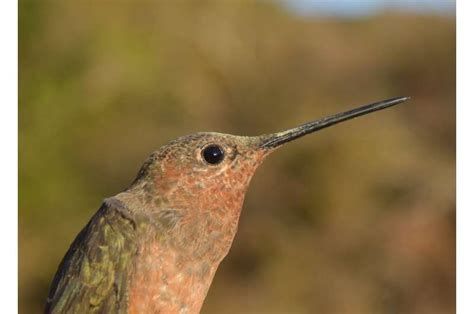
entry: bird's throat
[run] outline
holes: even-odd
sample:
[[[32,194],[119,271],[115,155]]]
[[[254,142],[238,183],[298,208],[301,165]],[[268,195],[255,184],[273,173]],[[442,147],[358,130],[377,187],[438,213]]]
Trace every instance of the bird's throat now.
[[[136,261],[136,265],[129,288],[129,313],[199,313],[213,278],[218,265],[202,260],[192,260],[175,249],[168,247],[164,247],[165,243],[161,241],[148,241],[140,247]]]

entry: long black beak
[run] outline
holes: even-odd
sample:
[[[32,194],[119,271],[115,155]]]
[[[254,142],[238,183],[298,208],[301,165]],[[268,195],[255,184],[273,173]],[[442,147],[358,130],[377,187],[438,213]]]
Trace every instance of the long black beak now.
[[[358,108],[314,121],[302,125],[285,131],[265,136],[263,141],[260,147],[266,149],[274,148],[303,136],[353,118],[393,106],[403,102],[409,99],[409,97],[398,97],[362,106]]]

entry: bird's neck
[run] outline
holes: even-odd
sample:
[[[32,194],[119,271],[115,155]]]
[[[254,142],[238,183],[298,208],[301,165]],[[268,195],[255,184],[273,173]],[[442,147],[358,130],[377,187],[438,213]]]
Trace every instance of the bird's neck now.
[[[151,234],[141,243],[136,260],[129,291],[129,313],[199,313],[217,268],[218,264],[201,259],[197,260],[190,259],[189,256],[170,246],[167,242],[156,238]]]
[[[130,208],[142,208],[131,213],[136,223],[138,251],[134,260],[128,290],[129,313],[199,313],[219,264],[229,250],[236,231],[238,218],[229,220],[224,223],[208,212],[196,213],[190,216],[184,211],[174,212],[170,209],[151,210],[148,203],[141,201],[134,191],[130,191],[115,196]],[[144,206],[149,209],[144,211]]]
[[[207,186],[205,190],[197,184],[191,184],[184,189],[181,185],[168,186],[161,182],[152,182],[152,188],[146,188],[150,181],[138,182],[135,188],[119,196],[129,206],[136,209],[133,215],[137,218],[139,246],[138,253],[134,263],[129,292],[129,305],[131,313],[157,312],[174,313],[198,313],[203,303],[219,264],[229,251],[236,232],[241,209],[248,182],[240,183],[240,186],[231,182],[225,185]],[[154,191],[151,195],[143,194],[143,191]]]

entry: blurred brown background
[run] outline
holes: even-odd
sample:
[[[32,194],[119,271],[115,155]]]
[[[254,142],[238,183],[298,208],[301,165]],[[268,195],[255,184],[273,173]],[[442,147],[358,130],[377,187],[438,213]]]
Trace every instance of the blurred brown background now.
[[[238,233],[229,255],[220,266],[202,313],[455,313],[455,15],[429,12],[385,11],[351,17],[303,15],[278,2],[111,2],[20,1],[20,62],[19,147],[20,159],[19,304],[21,313],[40,313],[52,276],[72,240],[107,196],[115,195],[129,185],[147,155],[174,137],[199,131],[215,131],[246,136],[276,131],[373,101],[405,95],[412,96],[411,102],[334,127],[288,145],[265,162],[254,178],[246,199]]]

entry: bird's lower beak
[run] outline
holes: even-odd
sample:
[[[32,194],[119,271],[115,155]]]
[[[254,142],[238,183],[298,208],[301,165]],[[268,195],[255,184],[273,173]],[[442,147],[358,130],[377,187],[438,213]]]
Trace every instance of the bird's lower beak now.
[[[262,141],[260,145],[261,149],[273,149],[286,143],[301,137],[347,120],[373,112],[387,108],[403,102],[409,99],[409,97],[399,97],[391,99],[385,100],[365,105],[355,109],[340,113],[331,116],[307,123],[297,127],[281,132],[262,136]]]

